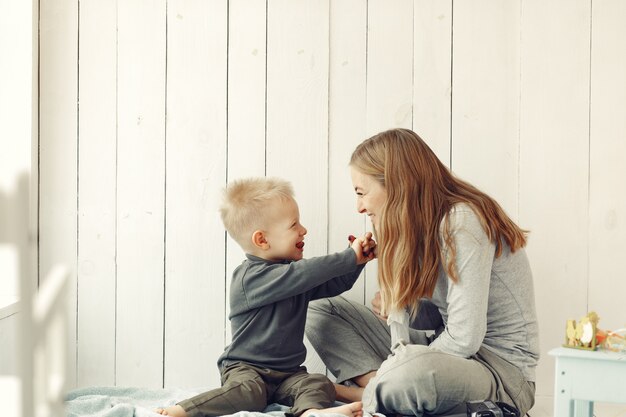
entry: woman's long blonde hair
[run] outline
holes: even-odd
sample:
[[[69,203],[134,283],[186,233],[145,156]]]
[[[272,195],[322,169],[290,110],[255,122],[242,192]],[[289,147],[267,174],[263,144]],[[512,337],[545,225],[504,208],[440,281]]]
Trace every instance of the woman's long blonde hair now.
[[[432,296],[438,277],[440,265],[444,266],[445,272],[456,283],[459,279],[455,264],[456,252],[447,215],[456,203],[467,203],[477,215],[488,237],[496,246],[496,257],[501,255],[505,242],[513,252],[525,246],[527,232],[518,227],[506,214],[496,201],[470,184],[455,177],[416,133],[406,129],[393,129],[378,134],[362,142],[352,154],[350,166],[364,174],[372,176],[386,188],[387,199],[380,216],[379,227],[375,232],[378,240],[378,278],[383,304],[383,312],[408,306],[415,314],[420,298]],[[445,261],[439,236],[443,236],[447,253]],[[444,218],[443,230],[439,230]]]

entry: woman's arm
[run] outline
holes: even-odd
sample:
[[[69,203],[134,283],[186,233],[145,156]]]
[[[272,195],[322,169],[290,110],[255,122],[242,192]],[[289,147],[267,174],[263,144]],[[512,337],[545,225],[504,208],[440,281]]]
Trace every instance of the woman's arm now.
[[[487,316],[491,273],[495,251],[495,244],[489,240],[482,227],[476,214],[467,206],[461,206],[453,210],[450,214],[450,224],[456,249],[456,259],[455,263],[459,278],[458,282],[454,283],[447,277],[444,282],[438,282],[433,298],[440,298],[436,302],[445,306],[444,318],[446,323],[444,331],[430,344],[431,348],[462,357],[468,357],[476,353],[480,347],[486,334],[487,324]]]

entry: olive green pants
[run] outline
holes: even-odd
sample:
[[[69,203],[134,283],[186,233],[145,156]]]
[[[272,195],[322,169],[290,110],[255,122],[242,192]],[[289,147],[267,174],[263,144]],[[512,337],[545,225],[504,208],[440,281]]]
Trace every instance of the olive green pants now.
[[[242,411],[263,411],[268,404],[275,402],[292,407],[286,414],[297,417],[309,409],[320,409],[329,407],[334,403],[336,394],[333,384],[327,377],[321,374],[309,374],[304,366],[294,372],[281,372],[255,366],[242,362],[237,362],[225,368],[221,376],[222,387],[198,395],[178,403],[187,413],[189,417],[221,416]]]

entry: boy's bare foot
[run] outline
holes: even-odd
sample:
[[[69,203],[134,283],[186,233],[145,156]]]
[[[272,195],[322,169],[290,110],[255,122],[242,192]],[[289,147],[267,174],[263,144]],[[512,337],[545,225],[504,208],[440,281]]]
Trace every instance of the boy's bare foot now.
[[[310,409],[303,413],[301,417],[307,417],[310,413],[322,414],[326,414],[330,413],[341,414],[345,415],[347,417],[363,417],[362,402],[358,401],[354,402],[335,407],[323,409]]]
[[[154,411],[158,414],[175,417],[187,417],[187,413],[186,412],[182,407],[178,405],[175,405],[170,407],[164,408],[159,408],[155,410]]]
[[[347,402],[361,401],[364,389],[363,387],[355,386],[347,386],[335,383],[334,385],[336,392],[336,398],[338,401]]]

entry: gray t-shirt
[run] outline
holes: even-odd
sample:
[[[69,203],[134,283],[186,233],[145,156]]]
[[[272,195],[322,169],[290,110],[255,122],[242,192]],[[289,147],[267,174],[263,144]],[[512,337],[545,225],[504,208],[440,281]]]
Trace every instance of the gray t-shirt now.
[[[469,357],[477,352],[482,345],[519,368],[528,381],[535,381],[535,369],[539,356],[538,325],[536,315],[532,274],[524,248],[512,252],[505,243],[500,257],[495,258],[495,244],[488,239],[478,217],[467,204],[457,204],[449,214],[451,230],[456,247],[456,260],[459,282],[455,284],[448,277],[442,268],[431,300],[438,308],[445,326],[443,332],[430,344],[431,348],[462,357]]]
[[[307,310],[309,301],[321,298],[335,296],[351,288],[365,265],[356,265],[356,254],[349,248],[341,252],[324,256],[294,261],[272,262],[247,254],[247,258],[233,273],[230,292],[230,317],[232,332],[232,341],[218,360],[218,365],[221,369],[235,362],[241,361],[279,371],[292,371],[301,366],[306,357],[306,349],[303,341]]]

